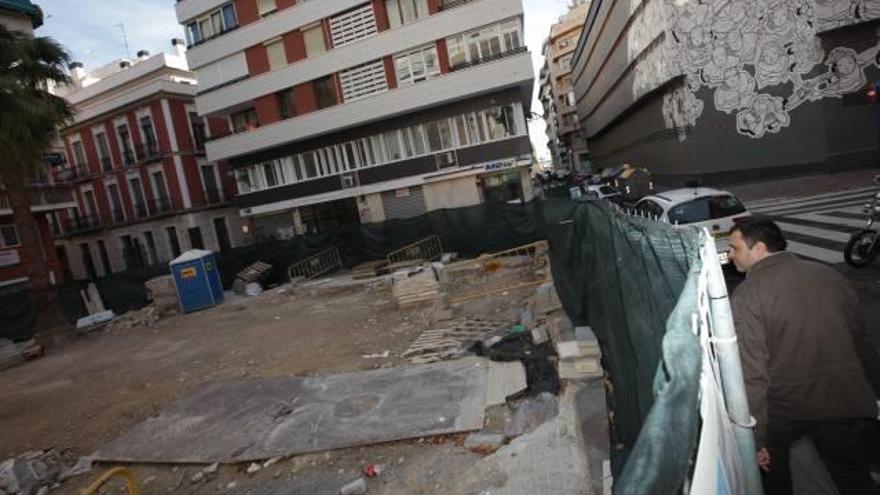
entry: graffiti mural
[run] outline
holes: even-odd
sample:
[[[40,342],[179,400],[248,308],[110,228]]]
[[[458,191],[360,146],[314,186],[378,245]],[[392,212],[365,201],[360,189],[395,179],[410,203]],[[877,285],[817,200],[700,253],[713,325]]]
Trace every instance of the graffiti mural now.
[[[880,17],[880,0],[665,0],[668,18],[667,36],[672,40],[681,73],[687,82],[664,100],[664,118],[670,123],[669,111],[685,110],[685,115],[671,120],[690,122],[702,114],[702,101],[698,106],[691,101],[702,87],[713,89],[713,103],[717,110],[734,116],[739,134],[755,138],[779,132],[790,124],[792,111],[802,104],[830,97],[835,98],[861,89],[866,85],[865,68],[880,65],[878,58],[879,45],[860,53],[845,47],[834,48],[826,54],[817,35],[819,31]],[[678,94],[679,90],[693,93],[688,97]]]

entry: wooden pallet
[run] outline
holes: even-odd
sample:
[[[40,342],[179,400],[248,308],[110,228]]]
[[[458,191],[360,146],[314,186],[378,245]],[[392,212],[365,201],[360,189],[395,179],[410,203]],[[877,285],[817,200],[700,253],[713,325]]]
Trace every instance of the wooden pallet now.
[[[387,266],[388,264],[386,260],[380,260],[376,261],[371,261],[359,264],[351,269],[352,278],[357,280],[371,278],[387,272]]]
[[[451,321],[444,328],[429,329],[421,334],[401,356],[415,364],[421,364],[456,358],[464,354],[473,343],[482,340],[491,332],[509,326],[508,322],[475,318]]]
[[[264,262],[258,261],[249,266],[237,274],[236,278],[237,278],[247,283],[258,282],[267,277],[272,270],[273,266]]]

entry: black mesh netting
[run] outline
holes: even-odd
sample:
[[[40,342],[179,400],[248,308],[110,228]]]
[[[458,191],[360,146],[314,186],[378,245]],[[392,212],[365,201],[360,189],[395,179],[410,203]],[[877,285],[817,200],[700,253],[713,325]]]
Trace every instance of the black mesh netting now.
[[[616,478],[615,493],[678,494],[693,456],[698,422],[699,347],[688,320],[696,308],[694,284],[698,247],[697,230],[676,231],[666,225],[621,215],[606,203],[578,203],[560,198],[521,204],[486,204],[465,208],[434,211],[415,218],[374,224],[345,226],[322,234],[299,236],[295,240],[242,247],[217,254],[224,286],[229,287],[236,273],[257,260],[275,266],[269,282],[283,282],[287,265],[334,245],[339,249],[346,266],[383,258],[389,252],[433,234],[439,235],[446,249],[467,258],[548,238],[554,283],[564,308],[575,325],[590,325],[598,338],[609,383],[608,405],[613,414],[611,425],[612,470]],[[121,273],[96,282],[107,307],[119,313],[147,304],[143,283],[148,279],[169,272],[166,265]],[[21,309],[28,305],[4,296],[0,298],[0,315],[6,335],[28,335],[33,324],[32,312]],[[85,283],[64,284],[59,291],[64,314],[72,321],[86,313],[78,295]]]

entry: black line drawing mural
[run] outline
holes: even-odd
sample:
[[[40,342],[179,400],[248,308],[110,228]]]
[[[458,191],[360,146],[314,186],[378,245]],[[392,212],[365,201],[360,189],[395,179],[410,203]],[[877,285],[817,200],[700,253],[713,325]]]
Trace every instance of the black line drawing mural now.
[[[880,0],[664,0],[668,22],[667,36],[672,42],[681,74],[686,77],[686,83],[664,99],[664,117],[667,123],[695,122],[702,112],[702,102],[697,106],[691,100],[702,87],[714,89],[713,102],[716,110],[735,115],[737,132],[758,139],[769,133],[778,133],[790,124],[792,111],[804,103],[839,97],[866,87],[865,68],[871,65],[880,67],[879,45],[859,53],[849,48],[837,47],[825,54],[816,32],[880,17]],[[806,77],[824,64],[826,72],[813,77]],[[666,113],[684,110],[684,116],[672,117]],[[678,94],[679,90],[692,92],[690,97]]]

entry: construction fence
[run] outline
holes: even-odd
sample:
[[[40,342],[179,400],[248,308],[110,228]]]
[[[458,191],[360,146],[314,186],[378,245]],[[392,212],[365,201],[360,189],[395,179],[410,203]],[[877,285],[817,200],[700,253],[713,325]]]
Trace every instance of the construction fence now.
[[[714,344],[712,314],[718,314],[723,321],[723,308],[709,305],[709,264],[702,261],[707,255],[707,238],[697,229],[680,229],[650,220],[628,216],[609,203],[550,199],[515,205],[486,204],[465,208],[434,211],[416,218],[365,225],[347,226],[324,233],[219,253],[218,260],[224,284],[228,287],[236,273],[257,260],[276,267],[269,281],[285,281],[289,265],[331,248],[341,264],[348,268],[367,261],[384,259],[387,254],[436,235],[444,250],[481,263],[533,262],[533,252],[513,253],[479,261],[479,255],[531,244],[536,252],[549,244],[550,272],[564,310],[575,325],[590,325],[599,341],[606,378],[612,468],[616,494],[680,494],[703,471],[716,468],[718,458],[729,460],[730,452],[712,452],[713,462],[694,471],[702,429],[708,423],[719,424],[741,438],[752,432],[730,427],[724,401],[700,405],[711,390],[715,399],[726,398],[729,391],[721,385],[717,363],[708,360]],[[127,294],[124,301],[115,300],[122,287],[133,288],[157,273],[121,274],[97,283],[107,306],[119,312],[117,305],[142,297],[138,291]],[[736,470],[743,466],[734,462],[719,461]]]

